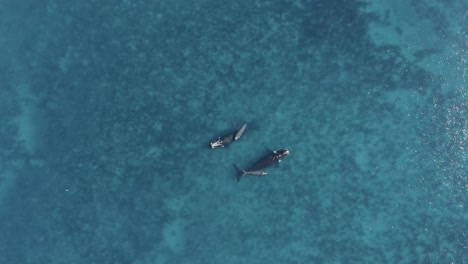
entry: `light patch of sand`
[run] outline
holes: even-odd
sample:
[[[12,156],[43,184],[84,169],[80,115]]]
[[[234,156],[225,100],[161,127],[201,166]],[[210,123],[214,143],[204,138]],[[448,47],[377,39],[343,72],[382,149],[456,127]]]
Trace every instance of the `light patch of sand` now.
[[[14,186],[16,179],[16,175],[10,171],[5,171],[0,173],[0,208],[2,208],[4,203],[4,200],[8,194],[8,193]]]
[[[152,147],[149,148],[146,154],[147,155],[155,159],[161,158],[160,157],[162,154],[162,150],[161,148],[152,146]]]
[[[452,87],[463,87],[467,81],[460,77],[461,69],[467,64],[463,62],[463,54],[466,54],[468,44],[463,45],[462,42],[466,42],[467,38],[464,29],[468,20],[468,13],[460,11],[462,6],[458,7],[455,5],[449,8],[441,2],[433,1],[429,1],[425,4],[439,11],[441,16],[450,18],[448,27],[443,28],[447,32],[443,35],[437,29],[436,18],[432,17],[422,17],[418,10],[409,1],[405,0],[386,1],[384,0],[366,0],[368,5],[360,12],[376,14],[380,20],[370,24],[368,30],[369,38],[376,46],[391,45],[395,45],[400,47],[401,54],[410,62],[416,62],[415,54],[420,51],[431,50],[437,51],[434,55],[419,58],[418,65],[426,70],[445,77],[447,84],[444,88],[451,92]]]
[[[184,232],[183,230],[184,226],[182,222],[179,218],[176,218],[176,219],[170,222],[165,224],[163,228],[163,235],[164,241],[167,246],[172,252],[176,254],[180,254],[184,250],[185,246],[185,237]]]
[[[23,143],[24,147],[30,154],[34,154],[38,147],[37,140],[37,126],[38,110],[36,105],[37,103],[37,98],[32,94],[30,86],[26,84],[20,84],[17,88],[17,97],[21,111],[21,112],[15,119],[15,121],[18,126],[18,134],[16,138],[19,142]]]
[[[396,45],[401,47],[402,53],[408,61],[414,61],[414,53],[421,50],[435,48],[439,46],[438,41],[443,41],[434,37],[437,35],[433,30],[432,22],[428,19],[420,19],[414,9],[407,0],[386,1],[384,0],[367,0],[368,5],[362,11],[365,13],[373,13],[378,15],[380,22],[369,24],[369,37],[377,46],[386,45]]]
[[[174,213],[175,217],[172,221],[170,221],[163,226],[163,236],[165,245],[175,254],[179,254],[183,252],[185,248],[185,243],[186,239],[184,233],[185,223],[181,214],[182,209],[187,202],[191,198],[191,193],[181,196],[169,198],[165,200],[165,205],[168,209]]]
[[[361,149],[356,153],[354,158],[356,163],[362,171],[368,171],[370,170],[369,165],[368,167],[370,157],[368,156],[370,155],[368,151],[364,149]]]

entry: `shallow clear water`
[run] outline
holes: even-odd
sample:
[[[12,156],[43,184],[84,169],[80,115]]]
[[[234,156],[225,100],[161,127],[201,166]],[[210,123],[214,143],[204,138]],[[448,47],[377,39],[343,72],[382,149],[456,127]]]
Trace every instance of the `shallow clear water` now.
[[[467,209],[468,73],[468,4],[464,1],[430,1],[400,0],[391,2],[342,0],[324,1],[162,1],[24,1],[0,1],[0,119],[0,263],[426,263],[468,263]],[[238,184],[233,162],[244,169],[270,150],[287,148],[292,152],[279,165],[268,168],[266,177],[244,176]],[[225,148],[209,149],[210,141],[237,130],[247,120],[248,126],[241,138]]]

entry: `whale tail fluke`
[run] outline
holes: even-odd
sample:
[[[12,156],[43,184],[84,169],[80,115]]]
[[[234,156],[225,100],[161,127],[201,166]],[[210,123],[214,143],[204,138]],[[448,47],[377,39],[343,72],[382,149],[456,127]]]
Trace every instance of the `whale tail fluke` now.
[[[242,169],[235,164],[233,164],[234,167],[237,173],[236,176],[237,182],[239,182],[242,176],[244,176],[246,173],[246,171]]]

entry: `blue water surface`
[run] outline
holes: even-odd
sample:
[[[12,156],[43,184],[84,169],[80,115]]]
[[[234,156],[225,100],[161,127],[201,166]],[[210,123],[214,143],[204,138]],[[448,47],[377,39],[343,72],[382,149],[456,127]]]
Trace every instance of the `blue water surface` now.
[[[165,1],[114,1],[1,0],[0,5],[0,247],[0,264],[45,263],[199,264],[274,263],[468,263],[468,118],[468,3],[464,0],[442,1],[307,0]],[[244,176],[238,183],[233,163],[244,169],[270,151],[286,148],[292,152],[277,166],[268,167],[266,177]],[[211,149],[208,143],[239,128],[246,121],[249,125],[239,140],[223,148]]]

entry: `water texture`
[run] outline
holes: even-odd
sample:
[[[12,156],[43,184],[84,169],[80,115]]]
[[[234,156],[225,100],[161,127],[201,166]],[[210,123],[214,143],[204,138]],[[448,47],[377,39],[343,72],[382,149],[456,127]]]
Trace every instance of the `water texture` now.
[[[373,0],[183,1],[114,1],[0,0],[0,263],[77,263],[186,264],[287,263],[468,263],[468,172],[468,3],[464,1]],[[244,169],[269,151],[285,148],[292,152],[279,165],[268,168],[266,177],[244,176],[238,184],[233,163]],[[240,139],[224,148],[210,149],[209,142],[240,127],[245,121],[250,123]]]

